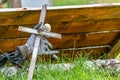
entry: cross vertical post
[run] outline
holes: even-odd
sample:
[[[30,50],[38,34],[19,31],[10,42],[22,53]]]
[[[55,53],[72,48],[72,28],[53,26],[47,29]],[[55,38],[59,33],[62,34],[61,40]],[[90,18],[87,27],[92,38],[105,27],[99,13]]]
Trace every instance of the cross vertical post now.
[[[36,35],[35,44],[34,42],[34,47],[32,55],[32,57],[29,69],[28,76],[28,80],[32,80],[33,76],[33,74],[35,67],[36,60],[38,52],[38,48],[40,43],[41,37],[40,39],[40,35]],[[45,17],[46,15],[46,11],[47,5],[46,4],[42,6],[42,9],[40,17],[39,24],[41,24],[41,25],[38,30],[39,33],[39,31],[41,26],[43,26]]]
[[[49,55],[47,54],[51,55],[54,59],[57,59],[57,56],[55,54],[60,52],[56,50],[52,50],[52,51],[48,48],[53,46],[51,45],[53,44],[50,44],[49,40],[48,42],[46,38],[50,37],[55,38],[61,39],[61,34],[50,32],[51,26],[49,24],[46,24],[44,26],[44,21],[46,13],[46,9],[47,5],[43,5],[42,8],[40,19],[38,24],[39,24],[41,25],[37,26],[37,31],[36,29],[28,28],[20,26],[19,26],[18,30],[24,32],[30,33],[35,35],[35,42],[32,44],[34,45],[32,53],[32,57],[29,69],[28,75],[28,79],[26,80],[32,80],[33,76],[33,71],[34,73],[35,66],[37,55],[37,54],[40,55],[44,54]],[[49,29],[48,30],[48,25],[49,25]]]

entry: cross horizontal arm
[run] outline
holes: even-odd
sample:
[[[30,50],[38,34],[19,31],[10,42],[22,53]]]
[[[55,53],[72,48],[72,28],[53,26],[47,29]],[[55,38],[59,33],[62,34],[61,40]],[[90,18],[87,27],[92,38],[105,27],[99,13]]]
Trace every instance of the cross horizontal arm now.
[[[36,29],[28,28],[20,26],[19,26],[18,30],[23,32],[32,33],[30,34],[35,34],[47,37],[57,38],[61,39],[61,34],[51,32],[47,32],[43,31],[39,33],[38,32]]]

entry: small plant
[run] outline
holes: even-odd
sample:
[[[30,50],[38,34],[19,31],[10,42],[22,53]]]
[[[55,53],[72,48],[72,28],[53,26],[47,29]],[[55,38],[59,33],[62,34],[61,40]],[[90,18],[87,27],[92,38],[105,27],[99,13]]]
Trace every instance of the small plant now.
[[[120,53],[119,53],[116,58],[119,59],[120,59]]]

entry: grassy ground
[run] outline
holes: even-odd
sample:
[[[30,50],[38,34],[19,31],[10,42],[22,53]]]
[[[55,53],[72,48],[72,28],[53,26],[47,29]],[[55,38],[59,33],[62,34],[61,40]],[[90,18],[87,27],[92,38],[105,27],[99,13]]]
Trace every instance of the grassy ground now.
[[[82,58],[77,58],[79,59],[76,59],[72,61],[71,61],[74,65],[75,63],[75,67],[69,70],[65,70],[61,68],[53,69],[53,70],[48,67],[49,68],[45,68],[41,67],[38,65],[34,73],[34,77],[33,77],[34,79],[32,80],[120,80],[120,73],[112,72],[112,74],[110,70],[110,72],[108,71],[104,71],[101,69],[98,70],[98,69],[93,70],[89,68],[89,69],[85,67],[84,67],[83,63],[87,60]],[[0,80],[27,80],[27,74],[28,72],[24,69],[22,69],[17,75],[9,77],[5,74],[0,74]],[[48,64],[48,65],[52,64],[50,62],[47,62],[43,64]],[[37,63],[40,64],[42,63]]]
[[[53,0],[53,5],[55,6],[59,6],[70,5],[74,5],[87,4],[100,3],[114,3],[112,2],[116,3],[114,2],[120,2],[120,0]]]

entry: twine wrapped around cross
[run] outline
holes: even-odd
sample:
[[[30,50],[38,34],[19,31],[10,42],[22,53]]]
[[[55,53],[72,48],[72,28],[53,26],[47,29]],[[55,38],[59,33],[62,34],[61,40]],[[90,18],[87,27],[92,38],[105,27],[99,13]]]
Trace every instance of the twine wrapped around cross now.
[[[49,47],[44,44],[46,43],[50,45],[51,45],[47,40],[46,38],[52,37],[53,38],[57,38],[61,39],[61,34],[54,33],[50,32],[51,26],[49,24],[45,24],[44,26],[45,15],[46,17],[46,11],[47,5],[46,4],[42,6],[42,9],[39,22],[40,23],[37,23],[41,25],[37,27],[37,29],[28,28],[20,26],[19,26],[18,30],[24,32],[30,33],[35,35],[35,39],[34,46],[32,54],[32,57],[29,69],[28,78],[28,80],[32,80],[33,74],[35,67],[36,60],[38,52],[39,46],[40,48],[40,50],[39,55],[46,54],[50,54],[51,55],[52,54],[54,58],[58,59],[57,58],[57,55],[56,57],[55,53],[59,53],[59,51],[52,51],[48,48]]]

